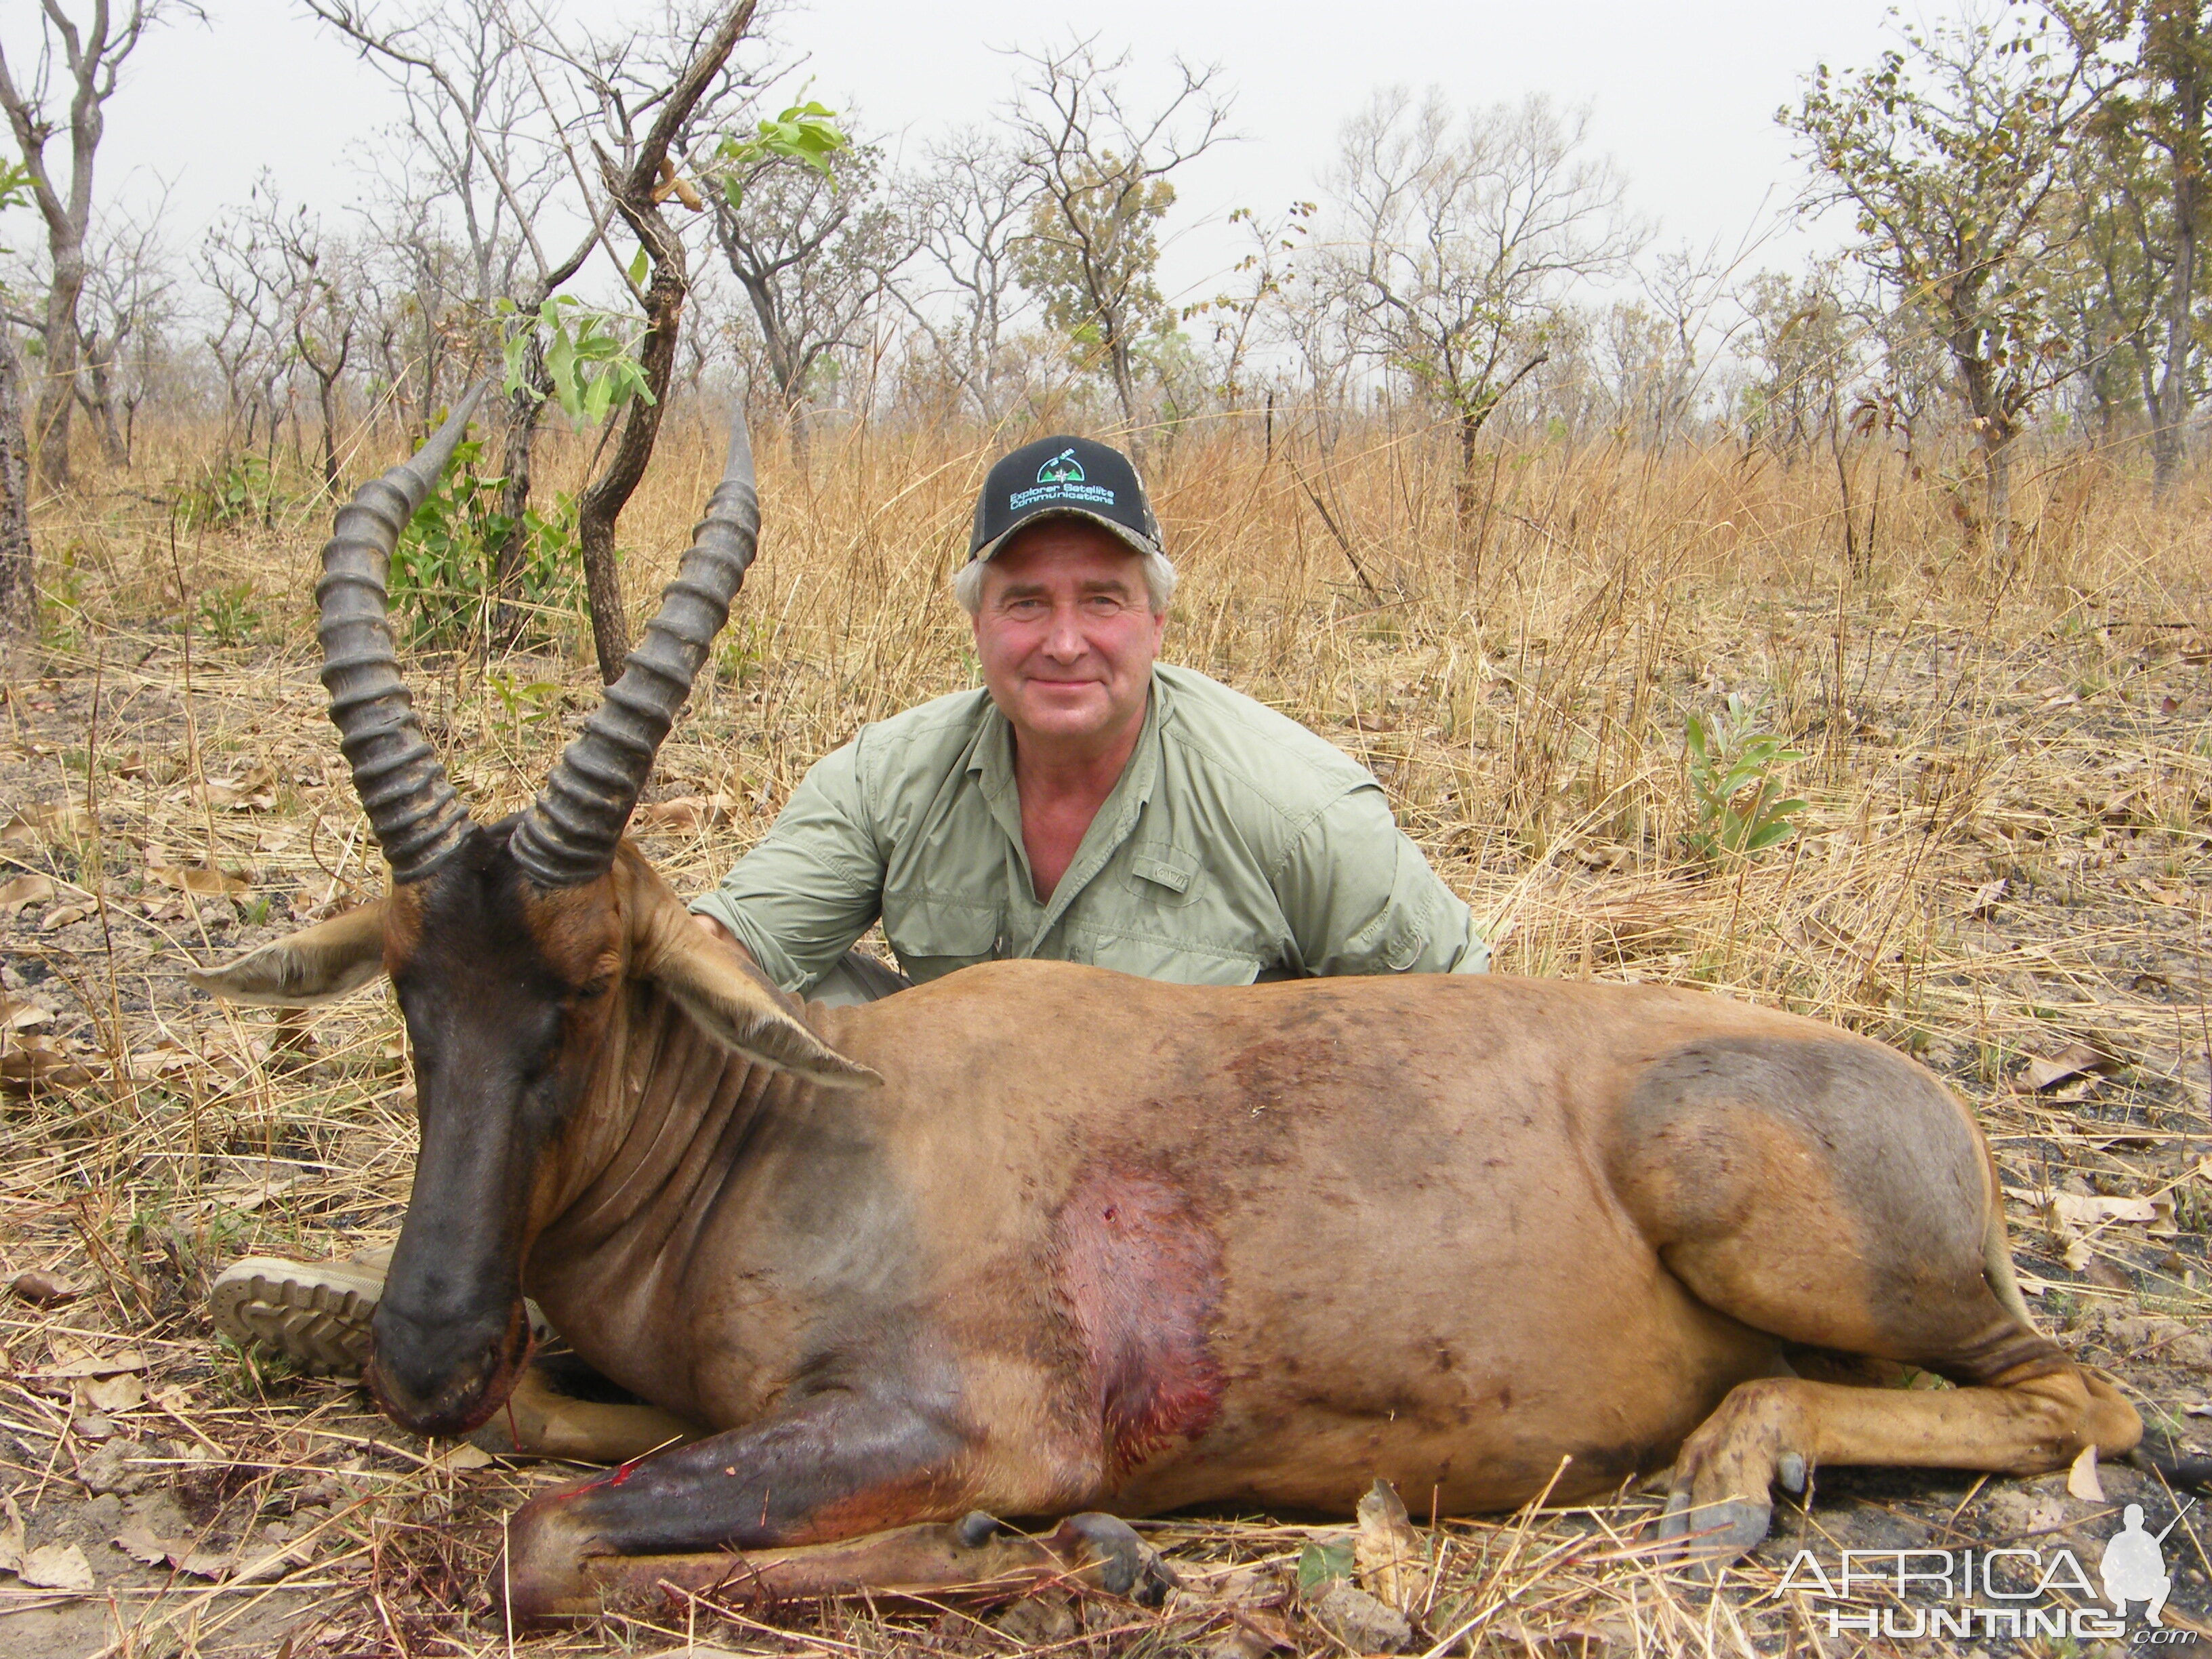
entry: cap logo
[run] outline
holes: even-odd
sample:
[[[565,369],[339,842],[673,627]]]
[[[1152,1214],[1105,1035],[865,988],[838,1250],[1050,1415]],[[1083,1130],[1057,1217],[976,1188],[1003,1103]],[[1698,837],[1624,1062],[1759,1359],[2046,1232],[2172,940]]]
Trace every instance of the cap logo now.
[[[1008,495],[1008,511],[1018,513],[1038,503],[1060,501],[1111,508],[1118,500],[1115,489],[1088,483],[1084,468],[1072,447],[1047,459],[1037,470],[1035,488],[1015,491]]]

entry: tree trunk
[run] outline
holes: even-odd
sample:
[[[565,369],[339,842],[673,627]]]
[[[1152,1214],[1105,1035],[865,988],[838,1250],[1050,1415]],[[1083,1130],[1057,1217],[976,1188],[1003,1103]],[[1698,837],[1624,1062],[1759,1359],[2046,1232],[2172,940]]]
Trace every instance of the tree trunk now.
[[[629,402],[619,439],[605,471],[586,489],[579,502],[578,526],[598,662],[605,683],[611,684],[620,676],[628,648],[628,629],[614,541],[618,517],[643,475],[654,447],[680,341],[682,311],[688,295],[688,271],[681,240],[664,222],[654,196],[660,168],[711,79],[720,72],[754,14],[756,0],[738,0],[676,83],[625,173],[602,163],[615,208],[638,238],[651,262],[651,273],[645,296],[647,323],[639,354],[649,394]]]
[[[0,335],[0,633],[30,637],[36,634],[37,598],[33,545],[28,528],[28,465],[21,400],[12,341]]]
[[[2178,66],[2172,84],[2180,119],[2174,151],[2172,183],[2173,260],[2168,274],[2164,361],[2154,411],[2153,449],[2154,495],[2163,495],[2179,477],[2184,457],[2198,232],[2205,184],[2201,173],[2207,77],[2194,1],[2174,9]]]
[[[526,618],[516,604],[519,579],[527,550],[526,514],[530,498],[534,435],[550,393],[541,345],[534,329],[525,354],[523,386],[512,398],[504,451],[501,510],[505,528],[489,550],[494,586],[493,636],[500,649],[514,650],[521,641]]]
[[[337,396],[337,375],[335,372],[327,379],[318,374],[319,403],[322,421],[322,471],[327,488],[335,497],[339,489],[339,472],[335,441]]]
[[[1993,564],[2000,572],[2009,571],[2011,519],[2009,500],[2011,451],[2014,434],[2007,428],[1993,423],[1984,427],[1982,446],[1986,490],[1987,527]]]
[[[1141,448],[1141,442],[1137,429],[1136,399],[1131,353],[1120,329],[1112,327],[1108,346],[1109,363],[1123,420],[1133,450]]]
[[[35,437],[40,478],[48,488],[65,489],[71,482],[69,456],[71,418],[77,395],[78,343],[77,309],[84,279],[82,236],[52,238],[53,274],[47,297],[44,378],[37,404]]]
[[[639,356],[652,396],[634,399],[627,405],[622,432],[605,471],[584,491],[579,503],[578,528],[598,663],[605,683],[611,684],[621,674],[628,649],[627,618],[615,545],[617,518],[643,475],[655,444],[673,368],[688,283],[681,244],[664,228],[647,295],[648,323]]]
[[[104,350],[97,332],[85,344],[82,354],[89,393],[81,399],[87,411],[97,424],[107,465],[118,469],[128,467],[128,445],[115,417],[112,373],[117,356],[112,342]]]

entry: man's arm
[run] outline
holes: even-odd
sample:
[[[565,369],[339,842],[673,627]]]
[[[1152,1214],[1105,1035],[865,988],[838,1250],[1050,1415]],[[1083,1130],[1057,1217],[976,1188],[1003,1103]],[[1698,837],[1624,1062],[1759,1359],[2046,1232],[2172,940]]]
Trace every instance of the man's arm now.
[[[822,977],[874,922],[880,910],[884,858],[870,828],[860,783],[857,741],[836,750],[811,769],[765,837],[739,860],[716,889],[691,901],[693,913],[744,946],[769,978],[787,991],[803,992]]]
[[[1489,946],[1476,932],[1468,907],[1441,881],[1420,852],[1396,825],[1381,787],[1367,785],[1340,795],[1310,823],[1294,843],[1273,884],[1303,959],[1294,965],[1316,975],[1483,972],[1489,963]]]

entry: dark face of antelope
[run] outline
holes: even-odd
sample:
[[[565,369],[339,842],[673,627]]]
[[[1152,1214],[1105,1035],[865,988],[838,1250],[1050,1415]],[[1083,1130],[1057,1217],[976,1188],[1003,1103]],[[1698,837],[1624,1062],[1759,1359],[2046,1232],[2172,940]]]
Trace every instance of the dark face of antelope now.
[[[318,589],[331,711],[370,824],[392,871],[387,896],[188,977],[202,988],[237,1000],[294,1006],[332,1000],[389,973],[404,1015],[416,1073],[422,1144],[407,1217],[374,1321],[368,1382],[392,1417],[422,1433],[459,1434],[487,1419],[504,1399],[529,1349],[520,1289],[530,1244],[558,1200],[564,1133],[623,1109],[621,1089],[604,1084],[621,1058],[604,1053],[623,981],[649,979],[710,1038],[759,1063],[831,1087],[868,1087],[882,1079],[826,1046],[745,959],[692,927],[682,904],[621,836],[654,756],[741,582],[755,546],[758,515],[742,419],[734,422],[729,466],[653,623],[527,812],[487,828],[471,823],[421,732],[399,678],[386,616],[386,573],[398,538],[465,429],[474,392],[414,460],[365,486],[340,514]]]
[[[624,931],[609,880],[550,890],[534,882],[513,855],[513,821],[489,828],[473,827],[430,877],[397,890],[386,917],[387,961],[407,1028],[422,1134],[408,1214],[373,1323],[374,1351],[366,1381],[394,1419],[424,1434],[462,1434],[489,1417],[507,1395],[529,1348],[520,1287],[525,1254],[557,1166],[551,1154],[562,1127],[580,1109],[625,968]]]

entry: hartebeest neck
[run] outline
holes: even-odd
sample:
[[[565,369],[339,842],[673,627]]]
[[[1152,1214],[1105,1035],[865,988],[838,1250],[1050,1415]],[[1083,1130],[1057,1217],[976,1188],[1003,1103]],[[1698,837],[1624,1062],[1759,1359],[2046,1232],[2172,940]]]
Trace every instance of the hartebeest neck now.
[[[551,1158],[552,1177],[540,1189],[537,1254],[586,1249],[638,1222],[646,1212],[680,1214],[718,1189],[742,1148],[748,1124],[771,1097],[788,1095],[801,1084],[715,1043],[656,983],[635,980],[625,987],[580,1101]]]

